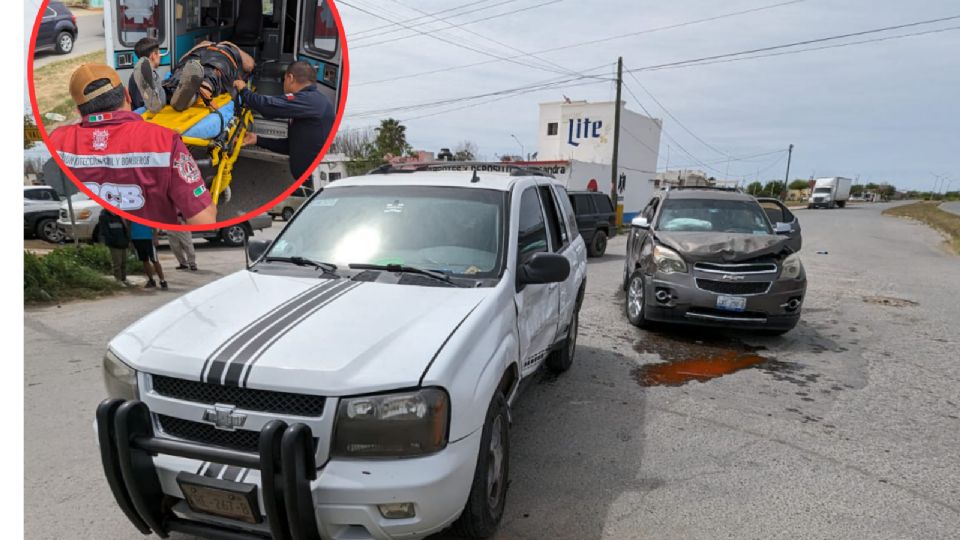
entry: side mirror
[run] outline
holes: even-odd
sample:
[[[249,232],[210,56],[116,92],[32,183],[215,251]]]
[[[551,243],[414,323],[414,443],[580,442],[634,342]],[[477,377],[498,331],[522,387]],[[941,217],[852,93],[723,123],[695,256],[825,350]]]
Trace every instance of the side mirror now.
[[[649,223],[646,217],[638,216],[631,219],[631,226],[636,227],[642,229],[649,229]]]
[[[519,271],[518,280],[521,285],[530,284],[540,284],[562,282],[569,276],[570,270],[570,264],[565,256],[553,253],[536,253],[524,264],[520,266]]]
[[[787,235],[792,233],[792,227],[789,223],[777,222],[774,228],[774,233],[778,235]]]
[[[253,239],[248,241],[247,248],[247,253],[250,261],[255,261],[263,255],[270,246],[271,242],[267,240],[257,240]]]

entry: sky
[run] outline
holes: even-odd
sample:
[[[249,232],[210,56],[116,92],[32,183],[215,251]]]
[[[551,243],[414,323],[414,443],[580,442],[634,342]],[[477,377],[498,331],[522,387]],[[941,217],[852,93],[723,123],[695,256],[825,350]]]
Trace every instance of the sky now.
[[[483,3],[448,0],[342,0],[337,2],[347,34],[350,62],[350,87],[342,129],[376,125],[382,116],[373,111],[510,89],[587,73],[613,79],[617,57],[624,57],[625,70],[945,17],[960,15],[960,4],[954,0],[725,0],[620,0],[494,0]],[[960,181],[960,28],[938,33],[830,49],[709,65],[636,72],[637,80],[626,74],[623,95],[627,108],[664,119],[659,168],[664,168],[668,144],[671,166],[699,167],[718,177],[757,179],[783,178],[786,152],[744,160],[738,159],[794,146],[790,178],[845,176],[867,182],[889,182],[903,189],[931,190],[940,175]],[[537,146],[538,103],[563,99],[614,100],[613,80],[580,79],[555,87],[501,99],[458,102],[446,106],[389,112],[407,126],[408,141],[416,148],[437,151],[467,139],[476,143],[485,158],[520,153],[515,134],[530,153]],[[788,5],[592,44],[517,58],[525,66],[497,59],[784,3]],[[811,45],[817,46],[960,26],[960,18],[949,21]],[[430,71],[435,73],[382,82],[377,81]],[[383,28],[390,23],[372,14],[404,23]],[[641,83],[672,116],[640,88]],[[485,64],[462,69],[451,68],[492,60]]]

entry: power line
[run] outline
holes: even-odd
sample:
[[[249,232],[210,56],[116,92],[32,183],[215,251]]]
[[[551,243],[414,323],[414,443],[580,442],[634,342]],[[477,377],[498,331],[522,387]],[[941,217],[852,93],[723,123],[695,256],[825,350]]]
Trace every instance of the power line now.
[[[601,43],[620,39],[669,30],[729,18],[799,3],[806,0],[790,0],[790,1],[771,4],[749,9],[731,12],[709,17],[670,24],[612,36],[585,41],[535,51],[531,54],[541,54]],[[495,63],[502,60],[489,60],[409,74],[371,81],[360,81],[356,83],[351,83],[351,87],[356,87],[393,81],[441,73]],[[514,59],[522,57],[523,55],[508,57]]]
[[[377,18],[390,22],[399,24],[404,27],[437,40],[447,43],[451,45],[505,61],[509,61],[519,65],[556,73],[561,73],[541,66],[524,63],[511,58],[502,56],[486,51],[452,40],[437,36],[407,25],[399,23],[379,14],[353,4],[344,0],[340,0],[338,4],[347,6]],[[561,0],[552,0],[556,2]]]
[[[459,23],[455,26],[462,26],[476,23],[518,13],[561,2],[565,0],[548,0],[537,4],[516,9],[493,15]],[[416,36],[412,34],[404,36],[368,43],[362,43],[354,47],[355,50],[405,40]],[[419,34],[427,36],[431,36],[440,30],[418,30],[417,28],[400,24],[404,28],[415,31]],[[346,4],[342,0],[340,4]]]
[[[953,20],[960,19],[960,14],[948,17],[926,20],[856,32],[799,41],[783,44],[723,54],[648,66],[631,70],[630,73],[660,69],[726,58],[776,50],[803,45],[818,43],[888,31]]]
[[[538,60],[545,64],[551,65],[556,68],[571,75],[577,75],[564,66],[540,57],[503,42],[469,29],[463,27],[463,25],[457,25],[446,21],[433,15],[414,7],[408,6],[397,0],[391,0],[392,2],[405,8],[413,10],[435,19],[449,25],[446,29],[459,29],[470,34],[503,47]]]
[[[446,8],[429,14],[434,15],[447,14],[447,17],[443,17],[444,20],[488,9],[515,2],[518,0],[506,0],[495,4],[487,4],[476,8],[458,13],[451,13],[466,7],[471,7],[477,4],[473,1],[450,8]],[[348,34],[349,41],[368,39],[374,36],[363,36],[380,30],[397,26],[403,23],[419,22],[422,18],[418,16],[403,20],[396,23],[391,23],[352,32]],[[382,33],[379,36],[404,30],[402,28]]]

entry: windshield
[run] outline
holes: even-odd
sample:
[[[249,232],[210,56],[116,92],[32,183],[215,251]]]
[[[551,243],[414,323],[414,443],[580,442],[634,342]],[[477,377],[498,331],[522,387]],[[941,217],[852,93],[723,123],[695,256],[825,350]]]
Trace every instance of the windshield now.
[[[696,199],[667,199],[663,204],[657,229],[662,231],[681,232],[690,232],[709,231],[752,234],[772,234],[768,221],[758,203],[743,201]]]
[[[352,264],[407,265],[475,278],[499,276],[502,263],[505,193],[491,190],[443,187],[406,186],[354,187],[328,188],[309,202],[283,232],[269,252],[268,257],[303,257],[311,260],[334,263],[342,268]]]
[[[814,189],[814,193],[830,193],[833,189],[829,187],[820,187]]]

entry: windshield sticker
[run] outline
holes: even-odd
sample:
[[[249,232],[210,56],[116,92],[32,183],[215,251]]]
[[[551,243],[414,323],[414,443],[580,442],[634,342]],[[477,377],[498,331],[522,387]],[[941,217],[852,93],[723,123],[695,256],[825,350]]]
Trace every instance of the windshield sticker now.
[[[404,204],[399,201],[400,200],[396,200],[391,203],[387,203],[383,213],[403,213]]]
[[[335,198],[316,198],[313,204],[316,206],[325,207],[331,207],[336,205],[339,199]]]
[[[482,270],[481,269],[475,266],[471,265],[470,267],[466,269],[463,273],[469,275],[478,273]]]

